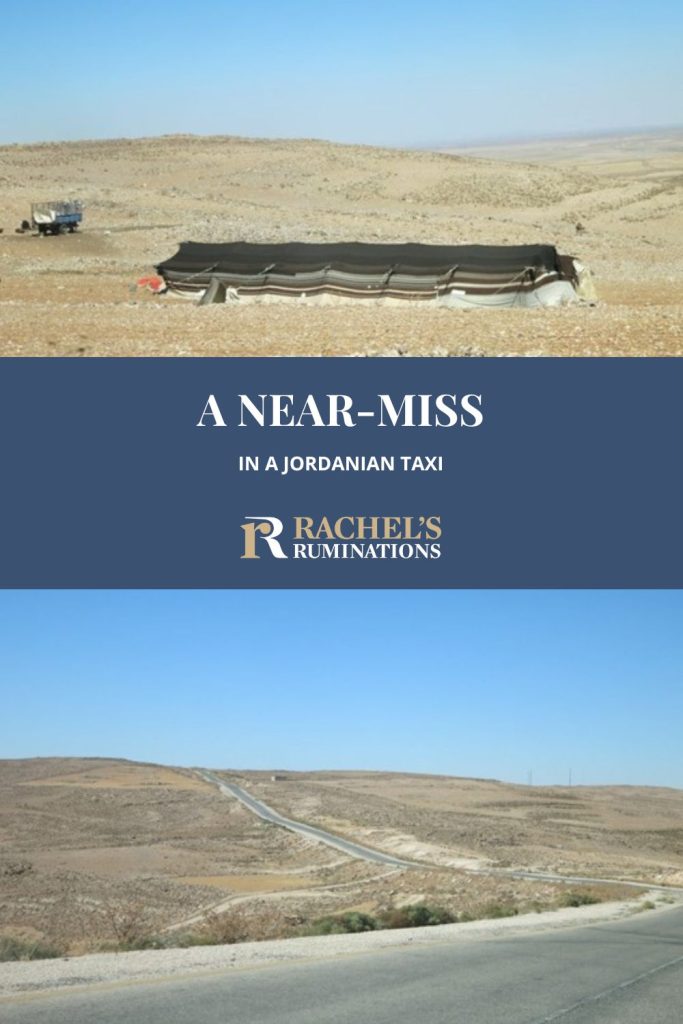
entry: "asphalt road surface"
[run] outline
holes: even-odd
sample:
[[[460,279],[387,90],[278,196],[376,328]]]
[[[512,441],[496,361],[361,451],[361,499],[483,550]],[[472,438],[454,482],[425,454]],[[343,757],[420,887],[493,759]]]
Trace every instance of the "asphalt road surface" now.
[[[399,868],[429,868],[430,864],[407,861],[331,834],[322,829],[285,817],[254,797],[237,784],[226,782],[209,771],[201,770],[196,773],[205,781],[215,785],[226,795],[235,797],[254,813],[263,819],[319,841],[353,857]],[[492,867],[483,869],[468,869],[469,873],[481,875],[495,875],[521,879],[578,884],[592,884],[596,883],[652,891],[680,891],[670,887],[619,879],[599,878],[584,876],[567,876],[550,873],[517,869],[499,869]]]
[[[197,772],[205,781],[215,784],[225,794],[237,798],[251,811],[265,820],[325,844],[353,857],[393,867],[402,868],[417,867],[415,863],[401,859],[344,839],[313,826],[286,818],[252,796],[238,785],[227,782],[207,771]]]
[[[608,924],[520,936],[402,948],[303,963],[224,972],[128,985],[113,985],[49,995],[21,996],[0,1003],[2,1024],[351,1024],[552,1024],[680,1024],[683,1019],[683,907],[662,912],[646,913]]]

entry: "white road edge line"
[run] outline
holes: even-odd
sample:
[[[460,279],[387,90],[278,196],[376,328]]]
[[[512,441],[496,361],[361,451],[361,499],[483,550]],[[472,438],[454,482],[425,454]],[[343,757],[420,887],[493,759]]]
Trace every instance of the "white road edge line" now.
[[[427,862],[407,861],[380,850],[374,850],[352,840],[334,836],[315,826],[287,818],[250,794],[237,784],[223,781],[208,770],[196,769],[195,774],[205,782],[217,786],[220,792],[237,800],[263,820],[278,824],[300,835],[305,834],[343,853],[375,863],[382,863],[399,868],[417,868],[428,870],[438,866]],[[540,871],[498,868],[463,868],[465,872],[472,875],[584,885],[601,884],[622,886],[647,892],[673,893],[683,897],[683,887],[641,882],[624,879],[561,875]]]
[[[429,869],[431,865],[404,860],[380,850],[374,850],[352,840],[326,832],[318,827],[287,818],[252,796],[239,785],[222,780],[209,771],[197,770],[196,774],[204,781],[216,786],[222,794],[238,800],[249,810],[262,819],[281,826],[299,835],[306,835],[347,855],[376,864],[384,864],[398,868],[418,868]]]
[[[678,964],[683,963],[683,955],[672,960],[648,970],[624,982],[620,983],[600,992],[595,995],[583,998],[570,1006],[555,1012],[550,1015],[537,1020],[532,1024],[548,1024],[583,1007],[600,1001],[621,990],[627,989],[640,982]]]

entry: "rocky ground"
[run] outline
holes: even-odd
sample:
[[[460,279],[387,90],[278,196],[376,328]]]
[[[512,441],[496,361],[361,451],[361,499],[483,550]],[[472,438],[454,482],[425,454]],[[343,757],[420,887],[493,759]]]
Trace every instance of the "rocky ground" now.
[[[486,780],[386,773],[324,772],[318,773],[288,773],[283,781],[272,782],[266,773],[246,773],[241,779],[249,791],[285,815],[312,823],[404,857],[428,861],[448,868],[529,868],[561,874],[627,878],[683,886],[683,791],[650,787],[525,786]]]
[[[257,921],[259,937],[274,937],[325,914],[354,910],[367,914],[422,903],[443,906],[457,916],[476,918],[502,909],[531,910],[560,905],[568,886],[487,874],[490,868],[525,866],[683,886],[682,793],[676,790],[600,788],[548,789],[436,777],[364,773],[311,773],[274,782],[264,773],[227,773],[279,810],[423,864],[424,868],[396,870],[352,859],[265,822],[188,771],[105,759],[45,759],[0,762],[0,934],[28,941],[46,941],[72,953],[139,942],[142,936],[183,934],[208,920],[242,928],[245,921]],[[586,890],[596,899],[619,899],[631,893],[623,887],[589,886]]]
[[[683,134],[640,136],[637,143],[593,141],[584,145],[463,155],[336,145],[324,142],[174,136],[151,139],[13,146],[0,148],[0,355],[680,355],[683,345]],[[341,240],[508,244],[546,242],[583,259],[593,271],[599,296],[597,305],[557,310],[461,311],[356,304],[326,308],[291,304],[199,308],[176,297],[156,297],[135,283],[189,239],[199,241],[324,241]],[[83,232],[55,238],[13,233],[33,201],[60,196],[80,197],[87,207]]]

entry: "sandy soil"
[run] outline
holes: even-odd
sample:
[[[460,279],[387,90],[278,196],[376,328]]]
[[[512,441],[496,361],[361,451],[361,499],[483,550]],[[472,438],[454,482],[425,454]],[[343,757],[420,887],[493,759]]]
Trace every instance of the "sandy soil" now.
[[[683,346],[683,132],[626,139],[598,139],[461,154],[390,150],[316,142],[175,136],[150,139],[1,147],[0,153],[0,351],[2,355],[681,355]],[[584,260],[595,273],[599,304],[560,310],[461,311],[357,305],[319,308],[292,304],[202,308],[175,297],[157,297],[136,287],[136,281],[185,240],[335,240],[512,243],[550,242]],[[29,212],[30,202],[55,196],[78,196],[88,205],[83,232],[51,239],[13,233]]]
[[[117,940],[129,928],[153,935],[197,925],[207,913],[238,909],[249,914],[270,913],[277,926],[351,909],[372,913],[384,907],[431,902],[474,917],[489,903],[531,908],[552,904],[566,888],[557,883],[471,873],[471,869],[516,865],[621,877],[683,886],[682,792],[671,790],[548,790],[438,777],[349,773],[292,775],[274,784],[265,773],[231,774],[278,809],[425,863],[423,869],[394,870],[350,858],[262,821],[185,770],[107,759],[45,759],[0,762],[0,933],[54,942],[77,953]],[[596,887],[595,896],[620,899],[628,890]]]
[[[329,850],[259,821],[236,802],[226,800],[214,789],[189,775],[158,767],[103,760],[42,759],[0,762],[0,932],[17,927],[61,941],[91,943],[123,927],[125,918],[137,917],[152,932],[217,903],[216,876],[223,876],[223,888],[238,895],[260,875],[263,890],[286,888],[293,873],[301,890],[318,884],[322,879],[345,882],[363,876],[363,865],[350,865]]]

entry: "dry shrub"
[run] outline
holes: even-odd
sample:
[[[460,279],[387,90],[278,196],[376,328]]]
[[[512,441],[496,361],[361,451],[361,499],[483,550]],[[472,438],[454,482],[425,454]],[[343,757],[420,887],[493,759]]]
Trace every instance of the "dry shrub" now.
[[[558,898],[557,905],[564,908],[574,907],[578,907],[600,903],[601,901],[600,897],[593,892],[592,891],[569,891],[563,894]]]
[[[328,915],[317,919],[303,929],[303,934],[310,935],[323,935],[353,933],[371,931],[377,929],[377,920],[370,915],[355,911],[351,911],[337,915]]]
[[[64,955],[64,949],[50,943],[38,940],[26,940],[17,938],[13,936],[0,936],[0,962],[57,958]]]
[[[515,916],[519,914],[519,907],[511,903],[503,903],[489,902],[483,906],[476,916],[480,918],[489,919],[495,919]]]
[[[287,918],[273,908],[265,907],[249,911],[240,906],[221,914],[209,913],[200,928],[188,938],[189,944],[209,944],[214,945],[283,938],[292,934],[292,926]]]
[[[431,926],[457,922],[457,917],[444,907],[422,903],[398,908],[393,907],[383,911],[378,916],[378,927],[383,928],[398,928]]]
[[[165,944],[156,933],[156,921],[145,904],[138,900],[132,900],[126,903],[106,902],[99,907],[97,916],[107,935],[105,945],[114,947],[122,951],[140,949],[160,948]]]

